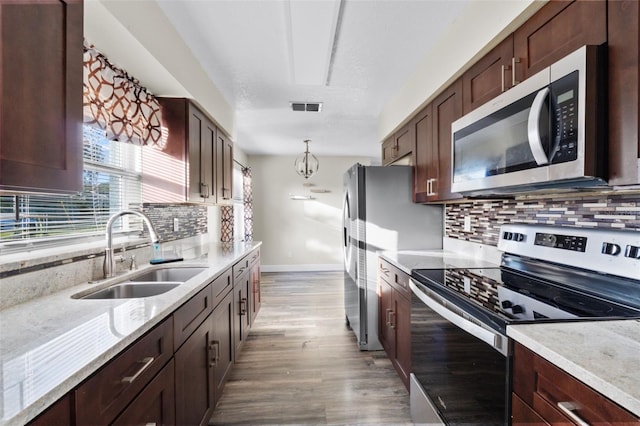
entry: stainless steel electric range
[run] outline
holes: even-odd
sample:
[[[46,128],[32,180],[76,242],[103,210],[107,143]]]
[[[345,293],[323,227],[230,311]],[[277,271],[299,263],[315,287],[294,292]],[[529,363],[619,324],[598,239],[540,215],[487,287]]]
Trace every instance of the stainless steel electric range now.
[[[503,253],[500,268],[457,268],[413,270],[411,276],[412,302],[411,325],[412,338],[411,409],[414,422],[423,423],[500,425],[509,423],[510,399],[511,343],[506,336],[506,326],[521,323],[640,318],[640,232],[531,225],[504,225],[500,232],[498,247]]]

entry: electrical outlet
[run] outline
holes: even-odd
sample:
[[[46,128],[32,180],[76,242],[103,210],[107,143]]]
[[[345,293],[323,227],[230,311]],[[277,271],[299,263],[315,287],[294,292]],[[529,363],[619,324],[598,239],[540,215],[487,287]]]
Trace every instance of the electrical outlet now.
[[[179,230],[179,220],[178,218],[174,218],[173,221],[173,232],[178,232]]]
[[[465,216],[464,219],[464,232],[471,232],[471,217],[469,216]]]

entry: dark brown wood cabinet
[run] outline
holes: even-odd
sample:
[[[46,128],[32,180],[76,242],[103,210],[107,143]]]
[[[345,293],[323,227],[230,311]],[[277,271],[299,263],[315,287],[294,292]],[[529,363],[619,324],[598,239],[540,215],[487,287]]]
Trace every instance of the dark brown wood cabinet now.
[[[216,147],[216,162],[215,166],[216,174],[216,198],[218,204],[232,204],[233,200],[232,185],[233,175],[233,145],[229,138],[218,129]]]
[[[180,346],[185,342],[204,320],[213,310],[213,294],[212,285],[208,285],[197,294],[175,311],[173,315],[174,327],[174,351],[177,351]]]
[[[513,33],[516,81],[514,85],[529,77],[584,45],[599,45],[607,42],[607,0],[556,0],[548,3]]]
[[[156,376],[122,413],[118,417],[113,423],[114,426],[139,425],[172,425],[176,424],[175,414],[174,393],[174,362],[172,359]]]
[[[213,368],[214,382],[214,406],[217,404],[222,394],[223,389],[233,365],[235,353],[233,338],[234,303],[233,292],[229,291],[221,302],[217,305],[212,317],[213,337],[214,337],[213,350],[214,364]]]
[[[482,58],[463,74],[462,79],[463,107],[463,113],[466,114],[481,105],[494,98],[506,90],[513,86],[512,58],[514,58],[513,53],[513,34],[509,36]]]
[[[413,121],[416,137],[413,201],[417,203],[423,203],[437,200],[437,194],[433,189],[434,182],[439,174],[439,169],[438,146],[434,143],[433,136],[433,128],[432,105],[429,104],[419,112]]]
[[[209,117],[190,100],[183,98],[158,98],[162,112],[163,125],[167,130],[166,145],[162,148],[145,146],[143,150],[143,202],[194,202],[210,204],[228,204],[232,202],[233,159],[233,143],[213,122]]]
[[[437,145],[438,153],[438,173],[432,184],[432,191],[437,195],[434,195],[435,201],[447,201],[461,199],[461,194],[451,192],[452,153],[451,134],[451,126],[453,122],[462,116],[462,83],[460,79],[443,91],[432,103],[433,125],[433,143]]]
[[[2,66],[0,77],[0,190],[16,192],[73,193],[82,190],[83,151],[82,136],[83,0],[3,0],[0,4],[0,54]]]
[[[71,394],[67,394],[48,408],[37,417],[27,424],[30,426],[67,426],[72,424],[72,414],[73,408]]]
[[[640,77],[640,31],[639,27],[640,19],[640,3],[636,0],[612,0],[607,2],[608,30],[608,47],[609,73],[608,77],[609,113],[609,185],[615,185],[640,184],[640,89],[639,85]]]
[[[514,347],[512,411],[512,422],[513,426],[539,424],[575,424],[576,420],[572,416],[581,419],[587,424],[612,425],[640,425],[640,419],[589,387],[520,344],[516,343]]]
[[[382,258],[379,258],[378,279],[379,309],[379,338],[382,345],[404,384],[409,390],[409,375],[411,371],[411,308],[409,282],[409,276]]]
[[[403,127],[392,136],[383,142],[382,149],[382,165],[384,166],[392,163],[413,153],[415,148],[415,131],[412,124],[410,123]]]
[[[247,256],[233,266],[234,285],[233,289],[234,309],[234,346],[236,360],[247,337],[250,326],[250,315],[251,309],[249,296],[251,293],[251,275],[249,265],[249,257]]]
[[[172,318],[168,318],[129,347],[77,388],[74,393],[76,425],[110,424],[123,410],[156,375],[171,358],[173,354],[173,323]]]
[[[250,274],[251,286],[250,305],[251,309],[250,324],[252,327],[261,306],[261,278],[260,255],[259,248],[251,254],[250,265]]]

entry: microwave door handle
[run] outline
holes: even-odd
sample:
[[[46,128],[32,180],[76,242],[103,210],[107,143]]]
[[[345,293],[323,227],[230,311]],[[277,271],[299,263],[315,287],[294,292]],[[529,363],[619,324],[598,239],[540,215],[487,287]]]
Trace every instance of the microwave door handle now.
[[[528,119],[528,140],[530,148],[535,160],[538,165],[546,165],[549,161],[542,144],[542,139],[540,133],[540,128],[539,124],[540,118],[545,101],[550,91],[548,87],[546,87],[538,92],[533,101]]]

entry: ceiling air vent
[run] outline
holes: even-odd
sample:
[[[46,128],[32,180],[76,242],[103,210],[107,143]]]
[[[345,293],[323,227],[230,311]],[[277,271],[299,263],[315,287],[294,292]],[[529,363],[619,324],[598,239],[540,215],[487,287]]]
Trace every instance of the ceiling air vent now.
[[[320,112],[322,109],[322,103],[314,102],[314,103],[292,102],[291,101],[291,106],[293,111]]]

